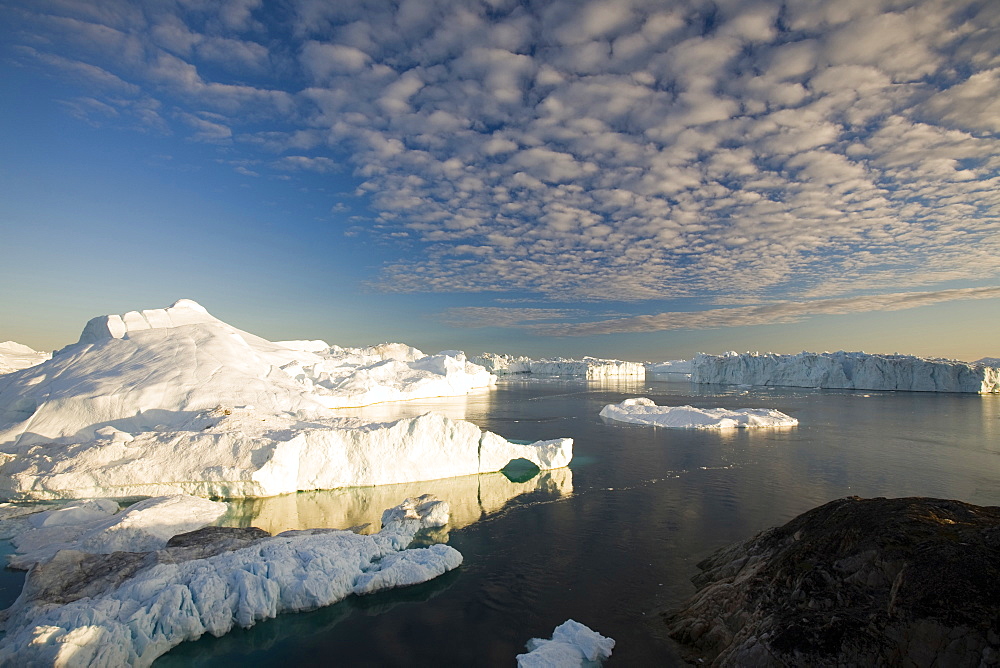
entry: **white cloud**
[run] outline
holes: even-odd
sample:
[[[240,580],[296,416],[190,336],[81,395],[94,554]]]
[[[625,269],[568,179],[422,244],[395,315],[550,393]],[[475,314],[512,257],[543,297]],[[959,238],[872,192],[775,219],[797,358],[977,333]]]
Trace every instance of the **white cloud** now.
[[[260,161],[256,169],[326,171],[346,163],[376,212],[371,234],[391,247],[402,238],[408,249],[371,282],[392,291],[528,292],[540,299],[629,301],[699,296],[720,301],[827,298],[878,288],[893,295],[943,282],[1000,277],[1000,110],[999,9],[973,0],[813,0],[661,3],[654,0],[524,3],[445,0],[432,6],[418,2],[291,0],[287,23],[262,23],[268,8],[257,0],[219,5],[108,5],[108,11],[70,9],[53,1],[28,18],[31,47],[49,67],[84,73],[90,88],[74,112],[113,119],[127,108],[113,98],[159,99],[203,141],[226,141]]]
[[[986,287],[925,292],[897,293],[797,302],[785,302],[684,312],[671,312],[584,323],[531,324],[526,326],[537,333],[553,336],[576,336],[680,330],[694,330],[793,323],[818,315],[838,315],[876,311],[898,311],[957,300],[1000,299],[1000,287]],[[525,318],[520,321],[523,327],[529,319]]]

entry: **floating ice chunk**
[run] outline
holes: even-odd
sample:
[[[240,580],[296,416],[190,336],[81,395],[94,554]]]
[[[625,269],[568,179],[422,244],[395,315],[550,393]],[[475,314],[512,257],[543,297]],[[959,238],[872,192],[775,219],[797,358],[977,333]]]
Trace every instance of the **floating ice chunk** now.
[[[63,551],[56,560],[31,571],[23,593],[10,610],[0,648],[0,665],[146,666],[181,642],[196,639],[207,632],[219,636],[238,626],[247,627],[283,612],[313,609],[335,603],[353,593],[363,593],[425,581],[460,565],[461,554],[445,545],[406,550],[425,518],[395,520],[377,534],[365,536],[345,531],[303,532],[253,541],[246,547],[199,558],[191,558],[191,547],[180,546],[142,555],[119,553],[101,562],[80,553]],[[94,569],[95,573],[119,562],[125,574],[104,579],[109,584],[103,591],[79,590],[81,570]],[[437,513],[441,510],[427,499],[414,505]]]
[[[71,549],[88,553],[107,554],[117,551],[140,552],[164,548],[171,536],[200,528],[216,520],[226,512],[227,504],[189,496],[177,495],[143,500],[119,512],[117,503],[107,500],[94,500],[39,513],[28,518],[29,528],[13,537],[12,541],[17,551],[10,559],[10,567],[25,569],[36,563],[47,561],[61,549]]]
[[[764,427],[779,427],[794,426],[798,424],[798,420],[774,409],[742,409],[732,410],[721,408],[702,409],[689,406],[658,406],[649,398],[631,398],[617,404],[606,405],[600,412],[600,416],[609,419],[624,422],[674,428],[724,429],[733,428]]]
[[[551,640],[533,638],[527,642],[528,653],[516,656],[518,668],[574,668],[596,664],[610,657],[615,644],[613,639],[605,637],[582,624],[571,619],[558,626],[554,631]]]
[[[731,351],[721,356],[699,354],[692,360],[692,382],[709,384],[737,384],[845,389],[892,390],[944,392],[1000,393],[1000,368],[978,363],[972,364],[950,360],[922,358],[908,355],[881,355],[858,352],[813,353],[805,352],[794,355],[781,355],[770,353],[736,353]]]

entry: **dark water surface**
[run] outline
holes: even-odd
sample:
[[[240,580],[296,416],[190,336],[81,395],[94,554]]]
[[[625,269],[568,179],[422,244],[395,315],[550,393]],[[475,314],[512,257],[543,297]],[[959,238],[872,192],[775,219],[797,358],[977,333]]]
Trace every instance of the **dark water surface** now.
[[[257,524],[273,531],[304,524],[344,527],[378,518],[380,511],[411,495],[431,491],[452,503],[454,517],[447,542],[464,554],[464,566],[428,584],[349,600],[314,612],[283,615],[246,630],[183,644],[157,662],[155,666],[512,666],[529,637],[549,637],[554,627],[572,618],[617,641],[608,666],[676,665],[679,661],[656,616],[692,594],[696,563],[718,548],[785,521],[817,505],[844,496],[929,496],[955,498],[982,505],[1000,505],[1000,396],[717,387],[655,381],[609,383],[577,381],[504,380],[496,390],[462,399],[424,401],[345,412],[385,420],[435,409],[512,439],[533,440],[569,436],[575,438],[575,457],[570,469],[543,473],[529,481],[513,482],[498,474],[383,488],[303,494],[242,504],[233,511],[229,524]],[[642,395],[662,405],[777,409],[800,419],[799,427],[773,430],[676,430],[607,422],[597,415],[603,405]]]

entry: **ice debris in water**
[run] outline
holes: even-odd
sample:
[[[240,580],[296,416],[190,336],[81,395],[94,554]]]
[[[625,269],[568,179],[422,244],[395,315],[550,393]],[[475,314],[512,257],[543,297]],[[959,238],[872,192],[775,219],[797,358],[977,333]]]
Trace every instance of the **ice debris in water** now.
[[[550,640],[534,638],[527,642],[528,653],[516,656],[518,668],[573,668],[594,665],[611,656],[615,643],[613,639],[605,637],[582,624],[571,619],[556,627]]]
[[[208,633],[221,636],[236,626],[247,627],[283,612],[308,610],[329,605],[347,597],[424,582],[461,565],[462,554],[446,545],[407,549],[419,530],[448,520],[446,503],[427,496],[409,500],[387,514],[387,524],[375,535],[363,535],[337,530],[305,530],[243,541],[241,548],[200,546],[186,540],[153,553],[124,553],[95,557],[68,550],[30,571],[23,593],[7,612],[0,644],[0,665],[42,665],[103,667],[146,666],[178,644]],[[123,573],[107,573],[110,564],[120,563]],[[94,592],[95,583],[107,582],[105,589]],[[240,533],[261,530],[231,529]]]
[[[711,408],[703,409],[690,406],[658,406],[650,399],[642,397],[627,399],[620,403],[605,405],[599,416],[617,421],[674,428],[703,429],[719,429],[761,427],[779,427],[796,426],[799,420],[774,409],[752,409],[748,408],[732,410],[721,408]]]

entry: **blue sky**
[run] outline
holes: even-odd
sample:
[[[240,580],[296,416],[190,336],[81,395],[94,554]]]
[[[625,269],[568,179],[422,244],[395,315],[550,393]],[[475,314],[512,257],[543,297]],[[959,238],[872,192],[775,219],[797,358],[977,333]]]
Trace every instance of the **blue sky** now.
[[[545,1],[335,2],[319,0],[0,1],[0,200],[4,261],[0,267],[0,336],[47,350],[73,341],[89,317],[195,299],[223,320],[268,338],[321,338],[344,346],[398,340],[432,351],[450,348],[547,355],[666,359],[727,350],[867,350],[974,359],[1000,352],[1000,5],[993,0],[784,2]]]

